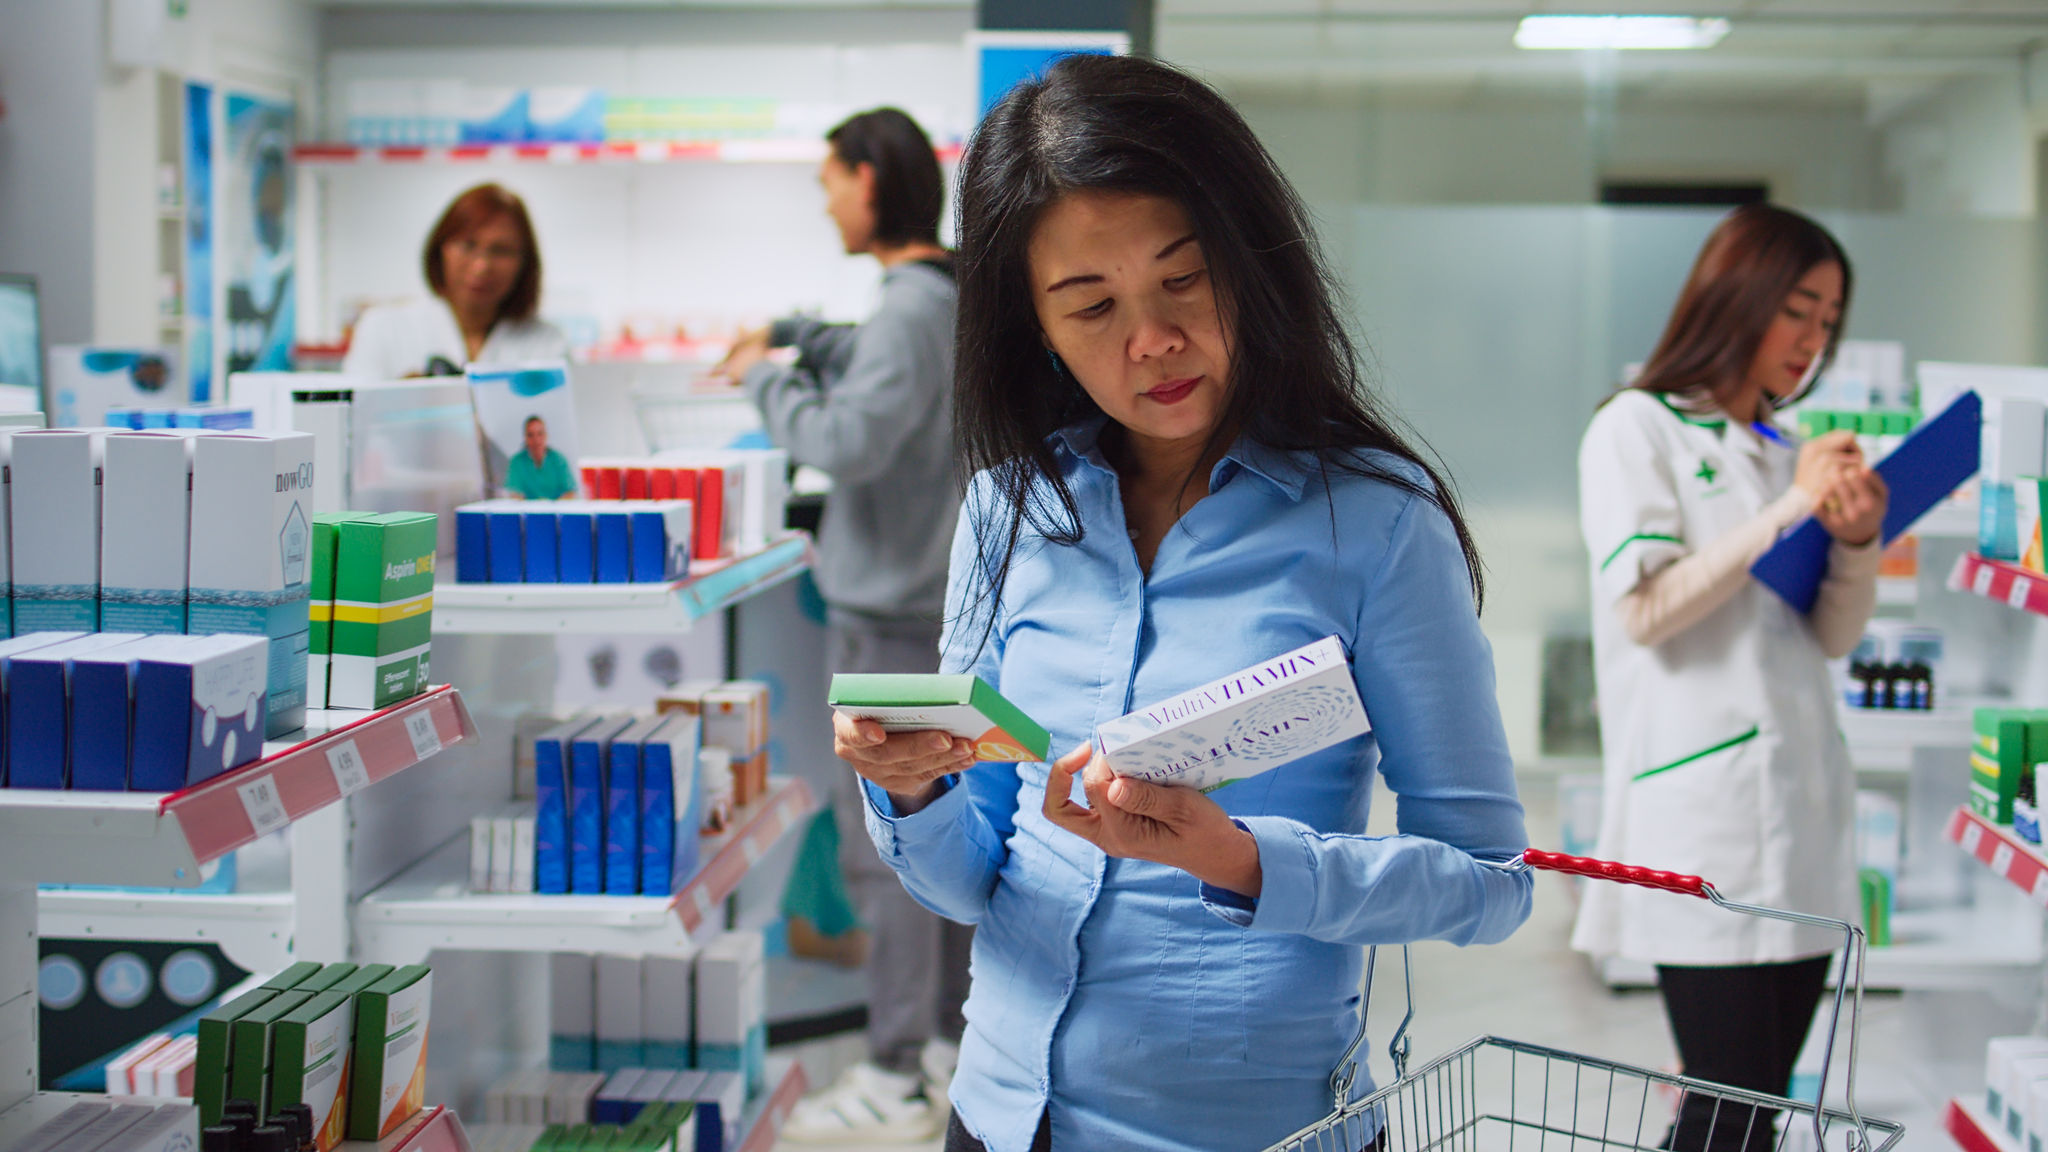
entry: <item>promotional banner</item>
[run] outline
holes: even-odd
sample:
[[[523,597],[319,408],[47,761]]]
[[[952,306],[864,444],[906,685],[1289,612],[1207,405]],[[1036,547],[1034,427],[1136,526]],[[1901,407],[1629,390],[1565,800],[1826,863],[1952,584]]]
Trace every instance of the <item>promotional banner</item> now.
[[[224,283],[225,372],[289,370],[295,330],[294,285],[295,204],[289,165],[295,134],[293,105],[238,93],[226,95],[224,145],[220,159],[220,221],[218,254]]]
[[[185,92],[183,187],[184,215],[184,238],[182,299],[190,397],[196,402],[206,402],[212,398],[214,351],[212,336],[213,298],[213,90],[209,85],[188,83]]]

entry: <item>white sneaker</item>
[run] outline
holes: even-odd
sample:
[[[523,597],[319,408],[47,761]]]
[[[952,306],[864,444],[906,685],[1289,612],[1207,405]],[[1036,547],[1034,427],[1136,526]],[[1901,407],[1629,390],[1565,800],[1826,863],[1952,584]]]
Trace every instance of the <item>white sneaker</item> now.
[[[799,1102],[779,1134],[782,1139],[797,1143],[824,1144],[856,1144],[923,1143],[940,1135],[943,1114],[923,1092],[920,1075],[889,1072],[865,1061],[848,1068],[830,1087]]]
[[[920,1054],[920,1064],[924,1079],[926,1096],[935,1103],[942,1104],[947,1100],[949,1087],[959,1058],[959,1045],[936,1037],[927,1042]]]

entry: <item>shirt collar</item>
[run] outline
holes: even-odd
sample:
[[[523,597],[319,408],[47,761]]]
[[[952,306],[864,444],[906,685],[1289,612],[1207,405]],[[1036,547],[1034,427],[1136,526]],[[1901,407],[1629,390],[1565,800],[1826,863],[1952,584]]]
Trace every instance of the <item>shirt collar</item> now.
[[[1308,453],[1289,452],[1268,447],[1241,435],[1214,468],[1210,476],[1210,491],[1218,490],[1239,469],[1259,476],[1277,488],[1292,501],[1302,497],[1312,465]],[[1099,440],[1109,418],[1099,414],[1059,429],[1054,435],[1055,449],[1075,461],[1087,463],[1113,476],[1114,470],[1101,455]]]

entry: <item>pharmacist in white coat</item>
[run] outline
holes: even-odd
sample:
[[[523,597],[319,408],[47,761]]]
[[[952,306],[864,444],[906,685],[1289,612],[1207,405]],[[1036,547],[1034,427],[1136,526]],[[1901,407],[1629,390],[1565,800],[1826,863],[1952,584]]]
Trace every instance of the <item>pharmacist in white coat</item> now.
[[[428,236],[422,255],[422,269],[434,297],[402,304],[371,307],[358,319],[343,366],[345,375],[375,379],[461,374],[468,363],[508,364],[566,359],[567,343],[561,331],[536,315],[541,293],[541,260],[531,222],[521,198],[498,184],[488,183],[465,190],[446,208]]]
[[[1707,240],[1658,345],[1638,379],[1602,405],[1585,435],[1579,456],[1582,526],[1593,570],[1593,641],[1606,773],[1599,856],[1704,877],[1731,899],[1848,920],[1858,917],[1853,848],[1853,779],[1824,662],[1854,648],[1873,607],[1886,488],[1845,433],[1798,444],[1771,419],[1832,357],[1851,292],[1851,267],[1838,242],[1811,219],[1763,204],[1734,211]],[[1668,893],[1608,884],[1585,885],[1573,947],[1654,964],[1686,1074],[1765,1093],[1783,1094],[1822,990],[1828,953],[1841,942],[1827,931],[1745,916]],[[1780,534],[1813,513],[1835,539],[1818,602],[1803,616],[1747,572]],[[1770,1149],[1772,1117],[1691,1098],[1664,1146],[1679,1149]]]

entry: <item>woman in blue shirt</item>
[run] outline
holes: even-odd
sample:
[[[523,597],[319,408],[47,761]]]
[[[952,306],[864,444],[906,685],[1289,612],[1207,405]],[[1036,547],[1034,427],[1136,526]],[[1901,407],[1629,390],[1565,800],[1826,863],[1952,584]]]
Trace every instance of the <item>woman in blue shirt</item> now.
[[[1260,1149],[1328,1113],[1330,1072],[1356,1029],[1362,944],[1500,941],[1528,916],[1531,881],[1486,867],[1526,846],[1477,606],[1478,563],[1450,490],[1379,412],[1365,387],[1305,210],[1235,110],[1199,82],[1156,61],[1091,55],[1069,57],[1004,98],[978,131],[961,169],[957,410],[970,485],[953,546],[943,670],[980,675],[1074,751],[1053,764],[971,764],[967,741],[837,719],[836,746],[865,779],[870,835],[912,895],[942,915],[978,925],[948,1149]],[[1343,641],[1374,732],[1206,794],[1115,779],[1086,743],[1097,724],[1333,633]],[[1397,837],[1364,836],[1375,770],[1399,797]]]

